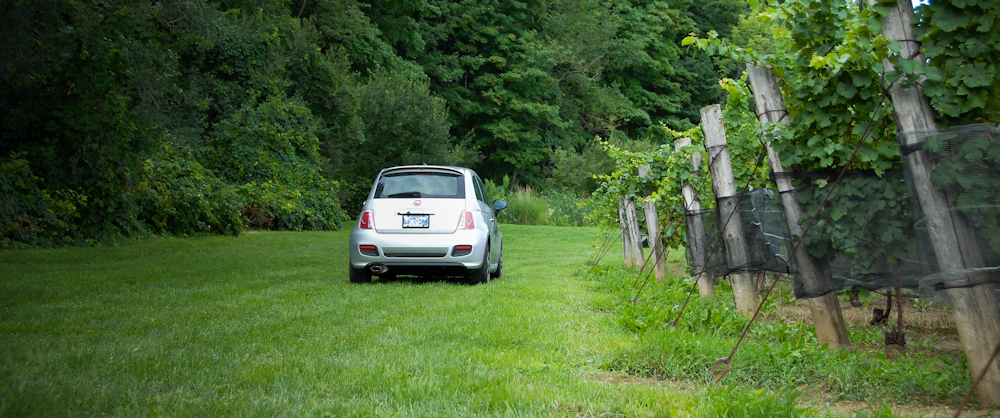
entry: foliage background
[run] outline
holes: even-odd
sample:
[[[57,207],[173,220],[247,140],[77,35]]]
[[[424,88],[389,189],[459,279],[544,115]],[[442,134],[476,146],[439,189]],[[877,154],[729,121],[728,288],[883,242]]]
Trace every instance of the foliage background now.
[[[467,0],[263,0],[148,0],[13,0],[0,3],[0,194],[0,235],[3,247],[80,245],[156,233],[240,233],[247,228],[296,229],[336,229],[352,215],[380,167],[401,164],[449,164],[470,166],[495,182],[507,175],[512,186],[584,196],[597,187],[592,175],[610,172],[612,164],[593,138],[613,139],[633,150],[668,142],[660,126],[681,130],[695,126],[700,106],[720,101],[724,94],[716,80],[733,65],[679,46],[683,35],[713,31],[727,36],[748,8],[744,1],[681,2],[605,0],[493,0],[484,2]]]

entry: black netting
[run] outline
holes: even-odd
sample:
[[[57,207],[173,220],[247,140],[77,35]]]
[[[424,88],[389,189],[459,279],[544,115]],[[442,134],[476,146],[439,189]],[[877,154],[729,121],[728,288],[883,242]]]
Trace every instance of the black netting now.
[[[1000,147],[998,126],[981,124],[956,127],[943,132],[905,132],[900,135],[900,142],[913,204],[914,235],[919,254],[926,261],[918,285],[921,296],[947,303],[943,290],[950,288],[970,287],[987,283],[1000,284]],[[919,188],[928,173],[934,191],[948,206],[937,209],[927,203],[929,192]],[[950,236],[954,239],[941,239]]]
[[[833,291],[856,287],[875,289],[899,286],[916,290],[922,273],[927,268],[913,237],[911,206],[903,170],[892,170],[880,173],[870,170],[852,170],[845,173],[838,184],[836,180],[841,172],[797,172],[791,180],[795,187],[795,197],[803,211],[800,226],[805,229],[823,201],[828,199],[826,205],[804,239],[802,250],[807,251],[819,267],[830,272],[830,282],[821,286],[806,287],[799,277],[795,277],[795,291],[798,298],[815,297]]]
[[[736,271],[766,271],[777,272],[784,266],[793,245],[776,192],[768,189],[756,189],[739,195],[719,199],[717,207],[729,207],[736,205],[742,227],[744,241],[746,245],[746,252],[741,258],[746,261],[738,265],[727,263],[727,248],[718,242],[725,219],[720,220],[719,209],[697,211],[687,213],[688,230],[687,234],[688,250],[687,254],[692,274],[698,274],[707,263],[707,272],[717,276],[724,276]],[[694,235],[698,229],[697,223],[703,224],[705,248],[702,257],[698,256],[698,246],[690,243],[699,242]],[[795,264],[791,262],[785,272],[795,272]],[[714,253],[706,260],[703,259],[714,249]]]
[[[750,265],[753,270],[761,271],[780,272],[784,267],[784,272],[794,274],[798,271],[794,260],[790,260],[791,251],[794,247],[781,204],[775,191],[768,189],[755,189],[749,193],[749,199],[745,198],[740,202],[739,209],[744,228],[750,254]]]
[[[687,258],[692,276],[704,271],[713,275],[720,276],[728,274],[725,258],[725,246],[717,245],[719,234],[716,219],[717,215],[715,210],[690,211],[686,212],[687,230],[686,240]]]
[[[850,288],[878,289],[900,287],[919,293],[920,297],[948,304],[944,289],[1000,283],[1000,143],[1000,127],[992,125],[974,125],[954,128],[943,132],[908,132],[900,135],[904,169],[881,172],[850,169],[832,191],[840,172],[771,173],[775,182],[790,180],[802,212],[800,226],[804,231],[824,199],[829,200],[803,241],[800,251],[807,251],[820,267],[830,272],[830,283],[806,288],[793,261],[786,272],[793,273],[797,298],[807,298]],[[767,189],[757,189],[717,200],[717,208],[737,206],[747,251],[742,257],[727,257],[725,245],[717,244],[725,221],[715,209],[688,213],[688,260],[695,275],[703,269],[716,276],[724,276],[736,271],[780,271],[796,242],[790,236],[778,193]],[[928,212],[928,194],[937,194],[942,208]],[[699,224],[704,233],[704,249],[700,250],[695,236]],[[746,260],[740,263],[726,262],[731,259]],[[913,172],[916,166],[924,167],[922,172]]]

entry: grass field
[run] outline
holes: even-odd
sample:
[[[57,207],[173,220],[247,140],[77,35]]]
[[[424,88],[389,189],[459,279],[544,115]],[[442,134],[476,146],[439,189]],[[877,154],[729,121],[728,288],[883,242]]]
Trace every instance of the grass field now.
[[[650,351],[650,339],[621,325],[647,314],[616,312],[613,286],[586,278],[584,265],[602,237],[598,229],[505,225],[504,277],[487,285],[471,286],[459,282],[406,279],[362,285],[348,284],[346,258],[348,232],[264,232],[235,237],[160,238],[107,247],[0,252],[0,416],[325,416],[329,417],[554,416],[785,416],[826,414],[799,406],[792,391],[764,389],[742,382],[712,387],[691,379],[674,381],[646,378],[632,369],[653,370],[629,354]],[[604,264],[621,263],[617,252],[611,252]]]
[[[651,415],[694,404],[694,396],[665,391],[655,385],[617,385],[595,377],[603,350],[626,342],[589,309],[587,284],[574,276],[598,234],[594,229],[506,226],[505,277],[488,285],[472,286],[452,282],[348,284],[346,266],[347,232],[251,233],[238,238],[213,236],[182,239],[153,239],[115,247],[3,252],[0,259],[0,416],[162,415],[243,416],[550,416],[592,414]]]

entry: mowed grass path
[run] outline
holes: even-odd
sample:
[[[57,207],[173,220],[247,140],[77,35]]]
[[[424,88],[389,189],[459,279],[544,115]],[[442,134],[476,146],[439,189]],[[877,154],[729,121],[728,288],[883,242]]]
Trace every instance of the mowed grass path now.
[[[631,340],[593,310],[589,284],[579,276],[601,233],[596,229],[505,225],[505,276],[488,285],[470,286],[458,282],[401,280],[367,285],[349,285],[346,271],[348,232],[264,232],[235,237],[152,239],[115,247],[0,252],[0,416],[166,415],[235,416],[493,416],[664,415],[686,410],[696,402],[695,396],[668,390],[654,384],[621,384],[598,378],[604,353]]]

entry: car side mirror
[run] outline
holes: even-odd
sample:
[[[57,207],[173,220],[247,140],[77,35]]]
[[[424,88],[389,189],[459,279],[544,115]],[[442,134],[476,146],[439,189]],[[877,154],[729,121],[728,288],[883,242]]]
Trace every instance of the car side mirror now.
[[[498,199],[493,202],[493,207],[494,211],[499,211],[504,209],[508,206],[508,202],[502,199]]]

